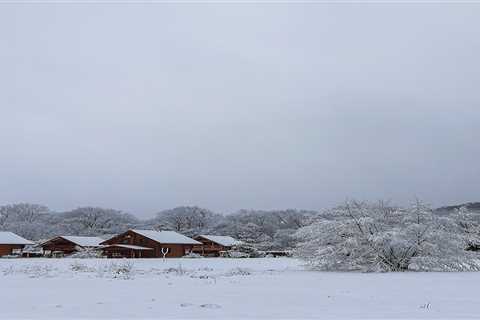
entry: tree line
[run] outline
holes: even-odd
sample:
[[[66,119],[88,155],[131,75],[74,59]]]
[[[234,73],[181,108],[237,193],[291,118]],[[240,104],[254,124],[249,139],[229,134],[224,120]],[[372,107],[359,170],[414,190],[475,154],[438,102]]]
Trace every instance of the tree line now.
[[[269,211],[257,210],[243,210],[227,215],[216,213],[208,209],[192,206],[183,206],[158,212],[153,218],[142,220],[131,214],[110,208],[90,207],[81,207],[65,212],[55,212],[43,205],[27,203],[0,205],[0,230],[6,230],[14,232],[28,239],[35,240],[42,240],[58,235],[101,236],[106,236],[121,233],[128,229],[135,228],[176,231],[189,236],[193,236],[201,234],[229,235],[245,242],[254,244],[257,248],[266,250],[273,249],[284,249],[293,248],[294,244],[293,234],[300,228],[309,224],[318,213],[314,211],[300,210],[273,210]]]
[[[351,271],[465,271],[480,270],[480,206],[473,204],[435,209],[416,199],[412,205],[403,207],[384,201],[373,202],[348,201],[336,207],[320,211],[298,210],[241,210],[231,214],[223,215],[204,208],[193,206],[183,206],[158,212],[153,218],[143,220],[119,210],[95,207],[82,207],[64,212],[54,212],[44,205],[21,203],[0,206],[0,229],[14,232],[28,239],[37,241],[59,235],[101,236],[106,237],[134,228],[177,231],[188,236],[203,234],[220,235],[230,235],[259,250],[291,250],[298,257],[306,261],[312,268],[320,270]]]

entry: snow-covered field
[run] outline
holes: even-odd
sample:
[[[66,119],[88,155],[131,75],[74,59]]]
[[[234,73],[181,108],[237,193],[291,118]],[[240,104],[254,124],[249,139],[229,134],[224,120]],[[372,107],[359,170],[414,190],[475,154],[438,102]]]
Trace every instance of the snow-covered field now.
[[[159,259],[117,260],[95,259],[0,259],[0,319],[34,319],[140,319],[196,318],[213,319],[389,319],[439,319],[480,318],[480,273],[390,273],[378,274],[313,272],[304,269],[298,260],[286,258],[268,259],[209,259]]]

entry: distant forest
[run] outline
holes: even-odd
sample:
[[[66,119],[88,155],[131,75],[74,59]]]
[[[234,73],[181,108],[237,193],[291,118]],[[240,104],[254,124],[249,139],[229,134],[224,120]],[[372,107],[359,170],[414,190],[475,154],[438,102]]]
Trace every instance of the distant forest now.
[[[372,202],[348,201],[336,207],[320,211],[294,210],[241,210],[233,214],[223,215],[207,209],[191,206],[179,207],[158,212],[153,219],[141,220],[132,215],[118,210],[93,207],[82,207],[70,211],[57,213],[42,205],[25,203],[0,206],[0,230],[12,231],[28,239],[37,241],[59,235],[71,235],[108,237],[133,228],[176,231],[189,236],[204,234],[232,236],[256,250],[288,250],[315,269],[337,271],[368,271],[372,272],[395,271],[480,271],[480,203],[470,203],[434,209],[417,199],[410,207],[399,207],[384,201]]]
[[[25,203],[19,203],[0,206],[0,230],[11,231],[31,240],[43,240],[58,235],[103,236],[117,234],[131,228],[137,228],[161,230],[173,230],[189,236],[204,234],[229,235],[248,243],[252,243],[260,249],[269,249],[292,248],[294,242],[292,237],[296,230],[310,224],[319,213],[315,211],[297,210],[274,210],[270,211],[254,210],[241,210],[233,214],[223,215],[210,210],[194,206],[184,206],[162,211],[156,214],[153,218],[142,220],[131,214],[110,208],[90,207],[81,207],[67,212],[54,212],[44,205]]]
[[[189,236],[202,234],[229,235],[252,245],[261,250],[291,249],[297,246],[299,239],[295,235],[298,230],[329,218],[329,210],[319,211],[290,209],[286,210],[241,210],[232,214],[224,215],[196,206],[183,206],[158,212],[153,218],[141,220],[131,214],[110,208],[90,207],[81,207],[67,212],[54,212],[44,205],[25,203],[18,203],[0,206],[0,229],[14,232],[28,239],[35,240],[43,240],[58,235],[103,236],[107,237],[124,231],[131,228],[139,228],[161,230],[173,230]],[[431,211],[441,216],[453,214],[461,208],[467,209],[473,212],[480,211],[480,203],[469,203],[460,205],[439,208]]]

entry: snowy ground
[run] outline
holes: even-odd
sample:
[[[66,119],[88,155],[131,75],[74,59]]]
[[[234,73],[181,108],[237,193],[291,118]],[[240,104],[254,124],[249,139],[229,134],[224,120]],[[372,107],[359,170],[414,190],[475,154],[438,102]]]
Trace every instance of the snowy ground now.
[[[165,261],[154,259],[122,260],[90,259],[0,259],[0,319],[86,319],[166,319],[170,318],[237,319],[396,319],[441,319],[480,318],[480,296],[479,291],[480,273],[402,273],[390,274],[322,273],[305,270],[299,261],[287,258],[275,259],[169,259]]]

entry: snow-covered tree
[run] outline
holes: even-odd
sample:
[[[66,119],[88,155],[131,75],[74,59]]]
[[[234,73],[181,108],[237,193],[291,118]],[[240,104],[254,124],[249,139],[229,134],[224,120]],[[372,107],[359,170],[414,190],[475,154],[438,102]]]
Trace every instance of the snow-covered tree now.
[[[288,209],[289,210],[272,210],[268,211],[262,210],[241,210],[235,213],[225,216],[224,220],[214,228],[214,233],[230,235],[263,250],[274,249],[289,249],[280,245],[285,244],[286,237],[280,230],[288,230],[293,234],[294,230],[312,223],[312,219],[317,215],[317,212],[312,211]],[[292,245],[297,239],[289,239],[290,245]]]
[[[0,229],[14,232],[28,239],[36,240],[49,235],[51,229],[51,225],[49,222],[52,216],[52,214],[46,206],[37,204],[23,203],[19,203],[15,204],[11,204],[0,206]]]
[[[298,256],[308,261],[312,267],[323,270],[336,270],[351,271],[355,270],[368,271],[440,270],[476,270],[478,266],[474,256],[469,255],[464,249],[463,243],[464,239],[462,235],[451,231],[456,227],[454,221],[449,218],[435,216],[429,206],[417,200],[410,208],[400,208],[387,205],[383,202],[373,204],[353,201],[349,201],[325,214],[330,219],[321,219],[309,226],[300,229],[296,235],[300,242],[297,252]]]
[[[273,238],[272,249],[283,250],[289,249],[293,249],[296,245],[297,244],[297,240],[294,235],[296,231],[295,229],[279,229],[275,234]]]
[[[70,211],[66,212],[59,215],[60,220],[58,224],[58,229],[63,234],[71,234],[87,236],[92,236],[106,234],[114,234],[122,232],[139,224],[139,220],[130,214],[125,213],[115,209],[95,207],[81,207]]]
[[[210,233],[213,227],[222,221],[223,217],[222,215],[215,213],[210,210],[194,206],[184,206],[162,211],[157,214],[155,219],[149,222],[156,229],[171,230],[183,233],[190,236],[207,233]]]
[[[460,230],[452,232],[459,232],[464,235],[465,245],[466,250],[475,251],[480,251],[480,212],[470,211],[467,207],[463,206],[458,209],[455,209],[450,216],[455,222],[459,229]]]
[[[4,230],[6,226],[10,219],[12,212],[10,211],[8,206],[1,206],[0,209],[0,230]]]

